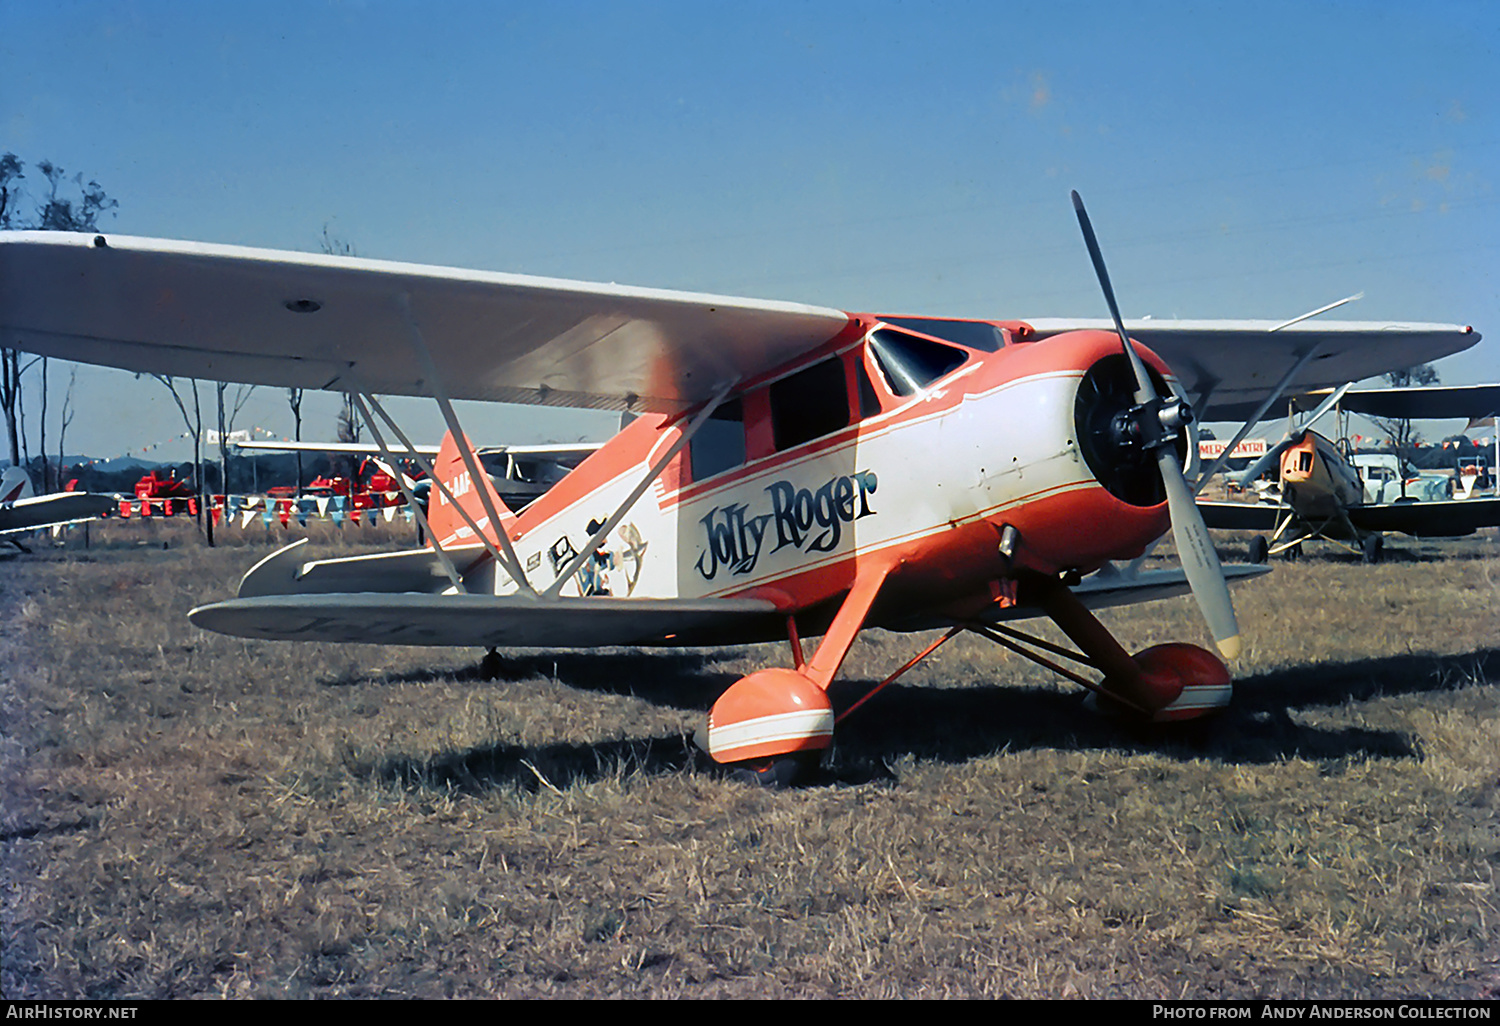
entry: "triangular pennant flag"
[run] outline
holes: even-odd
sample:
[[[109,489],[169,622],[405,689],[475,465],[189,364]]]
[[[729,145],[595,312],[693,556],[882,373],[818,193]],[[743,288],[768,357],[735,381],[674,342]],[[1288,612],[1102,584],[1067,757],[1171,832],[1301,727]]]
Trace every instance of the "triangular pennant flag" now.
[[[255,510],[247,508],[242,511],[241,516],[241,521],[240,525],[242,529],[247,527],[251,520],[255,518]]]
[[[328,497],[324,496],[316,499],[317,510],[320,516],[325,517],[328,515],[329,503]]]

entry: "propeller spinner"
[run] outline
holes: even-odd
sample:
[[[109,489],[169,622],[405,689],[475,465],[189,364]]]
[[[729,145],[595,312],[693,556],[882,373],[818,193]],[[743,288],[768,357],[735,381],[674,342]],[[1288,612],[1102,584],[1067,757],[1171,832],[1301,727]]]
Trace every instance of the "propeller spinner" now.
[[[1192,409],[1175,395],[1164,400],[1158,393],[1143,361],[1128,338],[1097,240],[1080,195],[1074,190],[1071,196],[1089,253],[1116,329],[1136,380],[1135,406],[1124,414],[1117,430],[1131,436],[1136,443],[1154,453],[1167,501],[1174,540],[1192,591],[1223,657],[1235,659],[1241,648],[1240,633],[1220,563],[1177,456],[1175,444],[1181,432],[1193,422]]]

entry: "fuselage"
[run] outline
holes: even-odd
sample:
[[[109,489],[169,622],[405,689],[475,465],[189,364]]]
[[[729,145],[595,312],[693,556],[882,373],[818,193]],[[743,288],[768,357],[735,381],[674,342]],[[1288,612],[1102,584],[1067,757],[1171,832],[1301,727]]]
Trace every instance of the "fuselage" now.
[[[1110,559],[1133,557],[1168,527],[1162,497],[1130,480],[1099,480],[1120,475],[1112,453],[1099,452],[1109,415],[1121,403],[1119,374],[1126,373],[1117,336],[1088,330],[1026,343],[1024,325],[990,324],[993,348],[937,338],[944,324],[982,325],[986,322],[933,322],[934,335],[892,326],[875,316],[855,316],[846,331],[803,359],[734,389],[560,592],[645,598],[762,597],[793,613],[846,593],[864,559],[898,562],[877,610],[885,620],[919,609],[978,608],[996,600],[1017,572],[1088,572]],[[509,534],[531,586],[543,591],[693,420],[690,411],[676,417],[642,416],[509,523]],[[518,586],[483,557],[465,572],[466,587],[505,594]],[[439,537],[446,546],[473,540],[468,527]],[[1009,526],[1019,540],[1010,555],[1001,554],[999,541]],[[1149,352],[1146,357],[1159,374],[1167,371]]]
[[[1328,517],[1337,515],[1340,510],[1364,504],[1364,487],[1357,470],[1338,450],[1337,445],[1315,432],[1307,431],[1302,440],[1282,453],[1280,470],[1283,493],[1290,505],[1303,517]]]

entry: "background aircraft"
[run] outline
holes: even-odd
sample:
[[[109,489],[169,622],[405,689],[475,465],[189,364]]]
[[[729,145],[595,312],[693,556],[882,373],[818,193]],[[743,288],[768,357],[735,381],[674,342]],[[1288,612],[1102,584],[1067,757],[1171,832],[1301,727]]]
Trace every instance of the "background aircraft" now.
[[[1366,563],[1378,562],[1383,551],[1383,533],[1398,532],[1417,537],[1460,537],[1484,527],[1500,526],[1500,497],[1427,500],[1408,487],[1393,496],[1370,491],[1351,451],[1310,429],[1313,423],[1334,409],[1392,418],[1428,419],[1486,417],[1500,407],[1500,385],[1479,385],[1355,390],[1346,386],[1331,392],[1311,392],[1308,398],[1322,401],[1316,410],[1267,453],[1235,478],[1244,485],[1254,481],[1273,465],[1279,471],[1280,503],[1198,502],[1207,524],[1213,528],[1271,532],[1269,536],[1251,540],[1250,561],[1260,562],[1277,553],[1296,558],[1304,541],[1321,540],[1360,554]],[[1405,485],[1406,477],[1397,465],[1397,483]]]
[[[387,430],[421,460],[375,394],[431,395],[451,429],[435,465],[424,466],[436,489],[425,549],[309,562],[295,545],[269,556],[245,575],[236,598],[192,611],[197,625],[253,638],[495,646],[698,645],[784,638],[792,666],[752,672],[716,701],[701,742],[714,759],[762,779],[780,779],[830,746],[836,718],[826,692],[860,628],[949,628],[940,643],[968,629],[1038,660],[1122,708],[1151,719],[1187,719],[1223,706],[1232,692],[1227,666],[1207,649],[1179,643],[1126,653],[1089,608],[1193,591],[1219,651],[1232,659],[1241,642],[1224,577],[1183,471],[1194,406],[1261,401],[1454,353],[1479,340],[1464,326],[1354,323],[1150,322],[1150,348],[1128,340],[1092,228],[1075,193],[1074,204],[1110,312],[1112,329],[853,313],[822,307],[365,260],[122,237],[36,233],[0,234],[0,326],[25,350],[160,373],[351,391],[381,447]],[[642,414],[518,516],[504,506],[458,426],[453,398],[617,408]],[[1183,565],[1180,571],[1115,570],[1112,561],[1133,559],[1171,527]],[[1007,627],[1004,620],[1047,615],[1081,650],[1075,653]],[[1103,680],[1069,670],[1051,657],[1075,659]],[[823,635],[810,657],[800,639]]]
[[[602,443],[540,444],[478,447],[475,451],[503,500],[513,509],[523,508],[561,479],[584,459],[600,448]],[[387,451],[372,443],[270,442],[231,442],[231,447],[243,452],[302,452],[357,455],[373,459],[389,481],[366,485],[370,491],[393,492],[397,490],[396,475],[402,473],[395,463],[416,454],[434,457],[440,447],[418,445],[411,449],[400,443],[390,446]],[[427,499],[430,481],[407,476],[407,484],[424,505]]]
[[[7,466],[0,475],[0,537],[25,550],[15,536],[34,530],[88,521],[105,515],[116,506],[114,497],[83,492],[62,492],[39,496],[35,494],[29,475],[21,467]]]

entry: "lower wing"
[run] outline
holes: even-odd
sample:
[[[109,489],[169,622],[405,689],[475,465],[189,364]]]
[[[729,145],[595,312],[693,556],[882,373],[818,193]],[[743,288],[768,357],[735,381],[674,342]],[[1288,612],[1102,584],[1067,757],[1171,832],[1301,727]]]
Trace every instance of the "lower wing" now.
[[[1399,532],[1418,537],[1457,537],[1469,534],[1482,527],[1500,526],[1500,497],[1432,502],[1416,501],[1350,508],[1348,514],[1351,522],[1363,531]]]
[[[0,507],[0,535],[85,521],[102,516],[114,509],[117,503],[112,497],[89,493],[57,493],[18,500]]]

